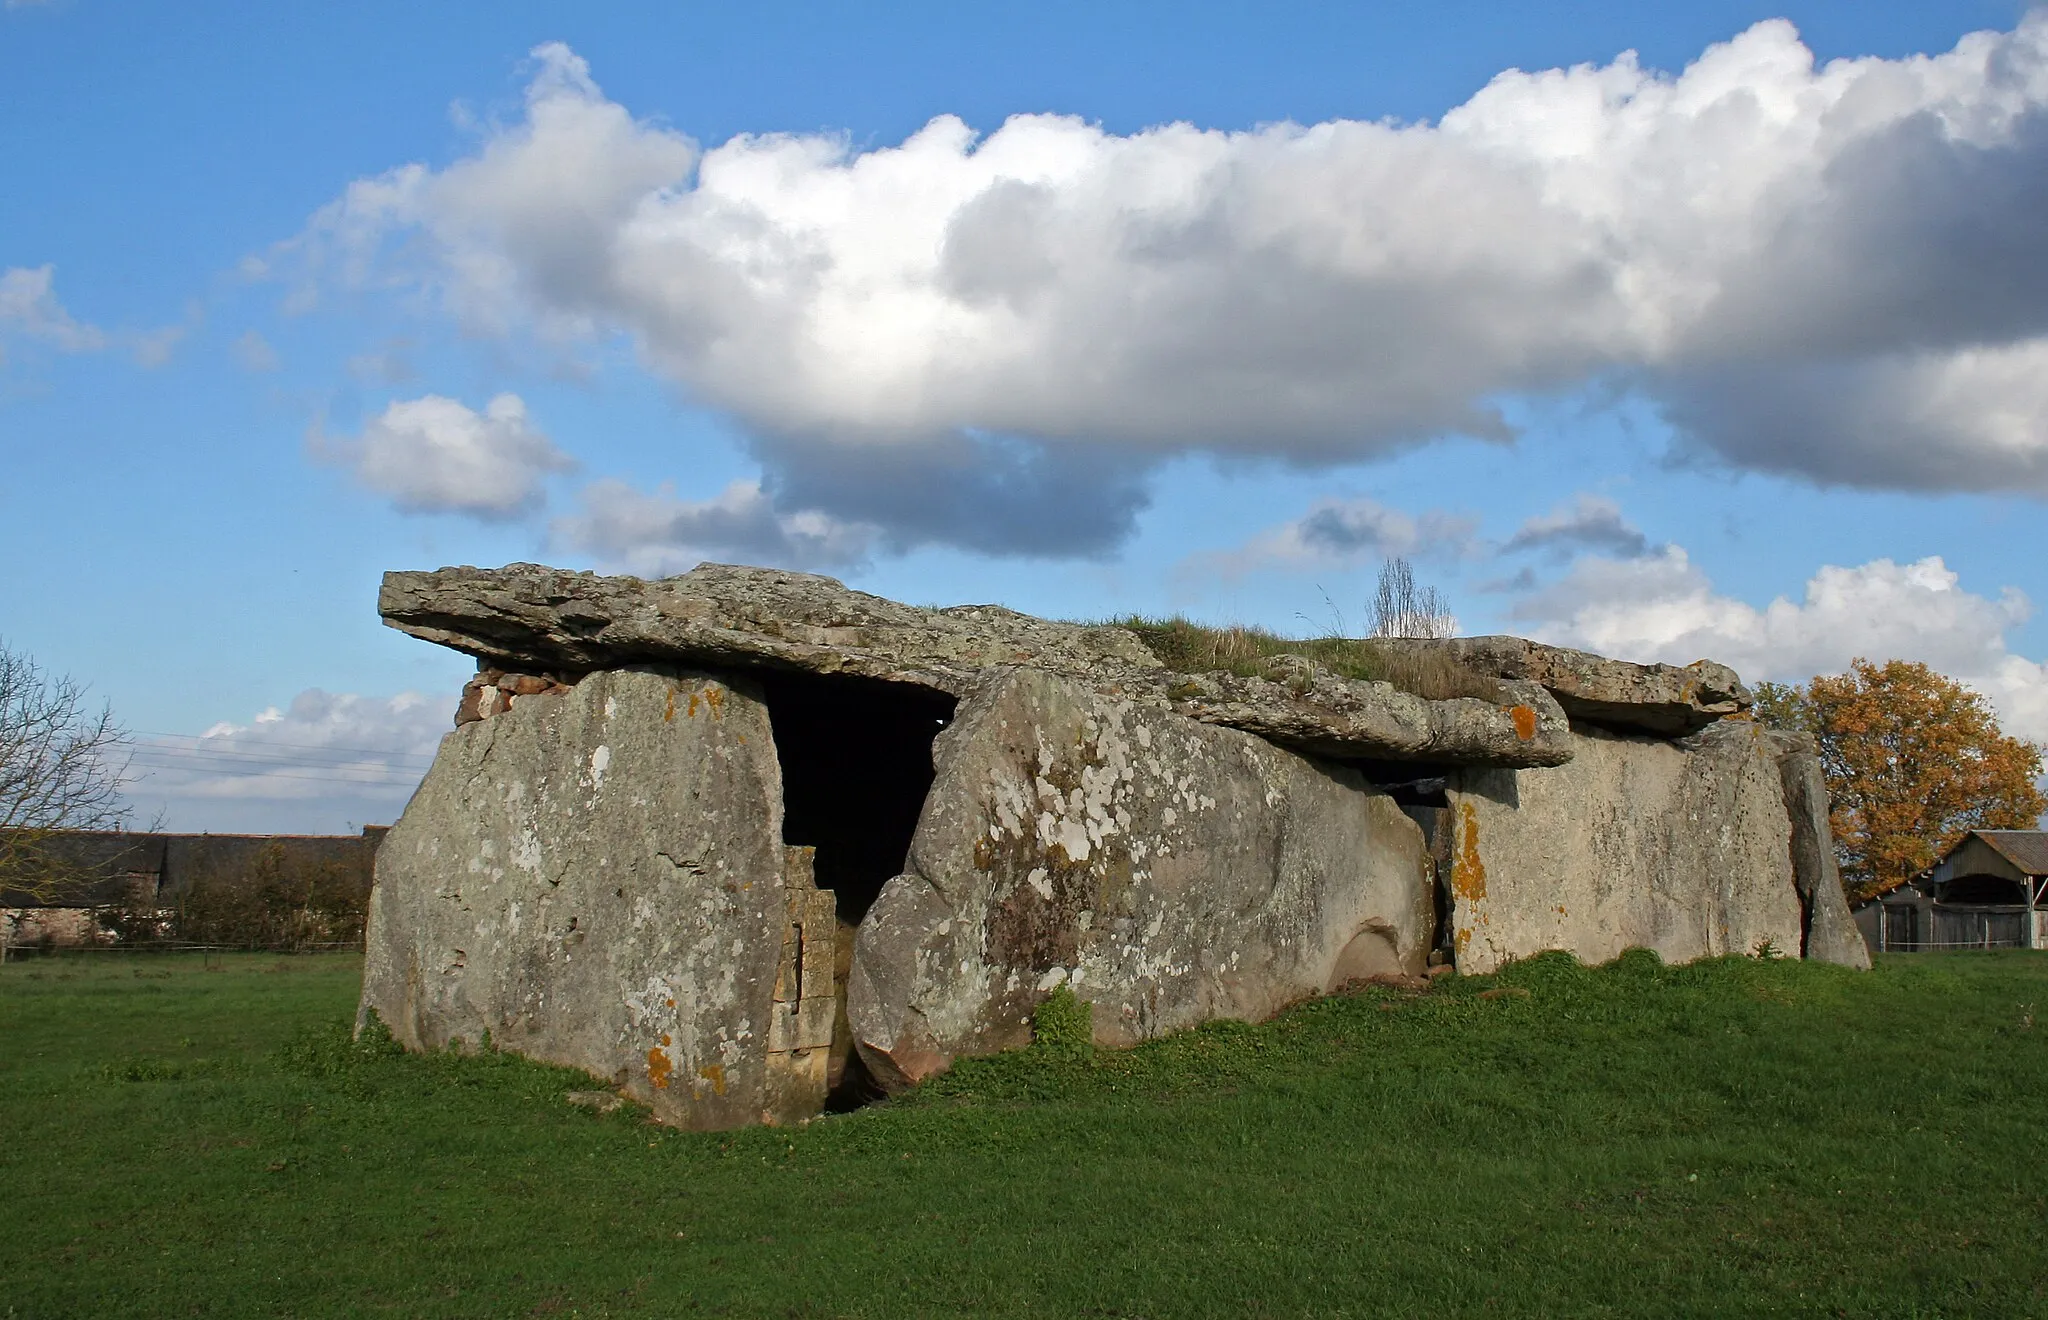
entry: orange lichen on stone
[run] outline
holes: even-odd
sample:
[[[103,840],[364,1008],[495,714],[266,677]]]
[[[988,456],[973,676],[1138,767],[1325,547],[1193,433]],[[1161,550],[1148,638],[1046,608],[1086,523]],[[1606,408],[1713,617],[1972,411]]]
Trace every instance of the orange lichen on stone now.
[[[724,1096],[726,1088],[725,1070],[721,1064],[708,1064],[698,1070],[698,1076],[708,1082],[715,1095]]]
[[[1456,807],[1458,829],[1452,857],[1451,887],[1457,898],[1466,903],[1477,903],[1485,898],[1487,890],[1485,869],[1480,857],[1476,811],[1470,802],[1459,802]],[[1474,934],[1472,926],[1457,926],[1454,940],[1456,956],[1462,957]],[[1478,920],[1484,921],[1484,913],[1477,913]]]
[[[1471,901],[1484,900],[1487,891],[1485,867],[1480,857],[1476,811],[1472,804],[1462,801],[1457,804],[1459,823],[1459,845],[1453,860],[1452,887],[1458,897]]]
[[[649,1080],[656,1090],[667,1089],[673,1066],[671,1061],[660,1045],[647,1050],[647,1060]],[[663,1036],[664,1045],[669,1037]]]
[[[1531,706],[1518,704],[1510,708],[1509,712],[1518,737],[1525,741],[1532,739],[1536,736],[1538,725],[1538,714]]]

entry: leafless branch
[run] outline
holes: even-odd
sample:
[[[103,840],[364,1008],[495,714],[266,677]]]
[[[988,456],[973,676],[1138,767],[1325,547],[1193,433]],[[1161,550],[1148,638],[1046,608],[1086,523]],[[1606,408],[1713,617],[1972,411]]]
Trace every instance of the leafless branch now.
[[[1418,588],[1411,567],[1405,559],[1397,556],[1386,560],[1380,571],[1373,606],[1372,636],[1380,638],[1411,638],[1440,639],[1456,636],[1457,623],[1445,600],[1434,586]]]
[[[44,904],[97,877],[81,874],[52,854],[48,844],[54,831],[118,829],[124,817],[121,789],[128,779],[130,736],[114,719],[110,706],[91,707],[84,687],[67,676],[48,675],[25,654],[11,649],[0,639],[0,889]]]

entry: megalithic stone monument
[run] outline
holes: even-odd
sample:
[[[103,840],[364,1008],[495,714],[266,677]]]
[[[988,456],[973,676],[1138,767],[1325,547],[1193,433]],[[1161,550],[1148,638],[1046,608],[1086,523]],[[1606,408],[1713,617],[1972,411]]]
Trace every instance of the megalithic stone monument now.
[[[433,768],[379,852],[362,1003],[412,1049],[491,1044],[593,1072],[680,1127],[789,1122],[935,1075],[957,1058],[1026,1044],[1033,1007],[1061,985],[1091,1003],[1098,1043],[1122,1046],[1219,1017],[1254,1019],[1358,979],[1418,976],[1432,960],[1475,971],[1554,947],[1597,961],[1642,944],[1673,960],[1765,950],[1867,966],[1844,904],[1812,748],[1748,721],[1749,693],[1725,666],[1639,666],[1507,637],[1373,644],[1395,673],[1448,664],[1474,694],[1433,698],[1287,654],[1229,673],[1171,669],[1130,630],[1041,620],[989,605],[926,610],[851,591],[825,577],[713,564],[658,582],[517,566],[387,574],[379,608],[391,625],[479,660]]]

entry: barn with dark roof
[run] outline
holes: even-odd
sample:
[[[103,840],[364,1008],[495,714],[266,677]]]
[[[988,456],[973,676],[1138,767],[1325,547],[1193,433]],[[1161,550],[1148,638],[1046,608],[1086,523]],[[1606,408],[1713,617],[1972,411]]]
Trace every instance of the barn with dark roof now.
[[[1856,916],[1872,949],[1897,952],[1953,948],[2048,948],[2048,830],[1972,830],[1950,848],[1935,866],[1918,879],[1860,905]]]

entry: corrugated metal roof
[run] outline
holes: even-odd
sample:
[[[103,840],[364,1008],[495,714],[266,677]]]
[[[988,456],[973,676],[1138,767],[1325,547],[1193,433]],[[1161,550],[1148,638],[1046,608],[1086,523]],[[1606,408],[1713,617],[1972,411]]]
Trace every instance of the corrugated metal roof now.
[[[1978,830],[1972,832],[2026,874],[2035,876],[2048,875],[2048,831],[2036,830]]]

